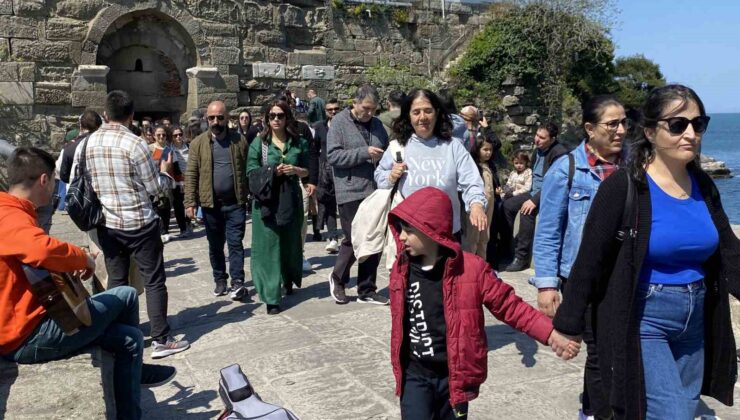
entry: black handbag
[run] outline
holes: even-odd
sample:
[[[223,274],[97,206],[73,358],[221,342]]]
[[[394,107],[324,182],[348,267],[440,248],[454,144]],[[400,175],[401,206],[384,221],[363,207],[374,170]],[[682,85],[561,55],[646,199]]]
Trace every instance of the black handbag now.
[[[90,138],[89,136],[85,141],[76,170],[75,175],[68,189],[65,200],[66,209],[70,217],[77,227],[83,231],[88,231],[104,224],[105,220],[101,204],[96,193],[93,189],[90,175],[86,166],[86,152],[87,144]]]

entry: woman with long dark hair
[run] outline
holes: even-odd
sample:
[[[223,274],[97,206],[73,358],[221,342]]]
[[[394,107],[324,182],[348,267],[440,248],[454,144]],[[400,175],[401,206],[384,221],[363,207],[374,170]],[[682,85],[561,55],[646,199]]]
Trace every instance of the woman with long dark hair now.
[[[584,313],[592,305],[602,383],[616,418],[633,419],[637,418],[689,420],[694,418],[701,393],[711,396],[728,405],[732,404],[737,367],[728,300],[729,293],[740,297],[740,242],[734,235],[721,203],[718,190],[711,179],[695,162],[709,119],[701,100],[693,90],[681,85],[668,85],[651,91],[644,107],[641,135],[631,146],[630,164],[604,181],[595,197],[583,230],[583,240],[565,288],[563,301],[554,319],[556,330],[576,337],[584,333]]]
[[[409,93],[402,104],[400,117],[393,122],[394,137],[404,149],[404,157],[402,162],[398,161],[390,146],[385,152],[374,174],[375,180],[379,188],[391,189],[396,182],[400,182],[398,191],[405,197],[422,188],[430,186],[442,190],[449,196],[453,206],[453,232],[458,241],[462,239],[460,202],[458,198],[458,187],[461,188],[463,201],[472,226],[481,231],[488,228],[487,216],[485,211],[486,201],[482,179],[476,164],[459,139],[453,141],[451,117],[444,109],[436,94],[426,89],[416,89]]]
[[[275,100],[266,107],[265,120],[267,124],[265,128],[250,146],[247,163],[247,173],[249,177],[263,166],[274,166],[273,194],[279,194],[279,203],[273,212],[263,211],[263,204],[256,199],[253,205],[251,274],[253,281],[261,300],[265,303],[269,314],[276,314],[280,312],[280,304],[282,297],[281,286],[285,286],[286,294],[292,294],[293,283],[300,288],[302,276],[302,263],[301,232],[303,221],[302,192],[299,184],[301,178],[308,176],[309,145],[308,140],[299,136],[290,106],[285,101]],[[266,163],[262,158],[266,154]],[[291,214],[285,215],[285,209]]]

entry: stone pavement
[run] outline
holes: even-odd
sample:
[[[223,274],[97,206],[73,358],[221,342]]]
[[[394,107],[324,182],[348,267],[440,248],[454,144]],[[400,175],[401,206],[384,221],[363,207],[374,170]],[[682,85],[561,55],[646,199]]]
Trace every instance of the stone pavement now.
[[[148,419],[212,419],[224,408],[217,391],[220,368],[237,362],[251,380],[255,389],[265,401],[286,406],[303,420],[350,419],[400,419],[389,358],[390,323],[389,308],[362,304],[336,305],[329,296],[327,279],[335,258],[325,253],[323,243],[306,242],[306,251],[315,271],[303,278],[303,287],[284,299],[283,313],[269,317],[255,295],[250,303],[233,302],[227,297],[215,298],[204,231],[200,229],[189,239],[171,241],[165,248],[170,321],[174,334],[187,338],[193,344],[189,350],[155,362],[174,365],[179,370],[176,379],[164,386],[142,391],[144,417]],[[586,351],[573,361],[562,362],[547,348],[486,314],[486,328],[489,344],[489,377],[478,398],[470,404],[470,419],[576,419]],[[502,278],[516,288],[518,295],[536,305],[536,292],[525,280],[532,274],[529,270],[522,273],[501,273]],[[82,236],[65,215],[56,213],[51,235],[82,244]],[[703,414],[715,413],[724,420],[740,418],[740,407],[728,408],[707,397],[701,407]],[[387,295],[388,276],[383,273],[378,280],[379,291]],[[144,332],[149,332],[144,302],[140,306]],[[247,223],[246,247],[251,241],[251,223]],[[144,362],[152,362],[148,347]],[[249,274],[249,261],[247,257],[245,270]]]

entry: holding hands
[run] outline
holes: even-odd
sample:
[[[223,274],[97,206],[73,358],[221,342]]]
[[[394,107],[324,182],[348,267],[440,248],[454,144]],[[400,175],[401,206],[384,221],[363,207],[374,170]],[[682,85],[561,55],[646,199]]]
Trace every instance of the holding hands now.
[[[556,355],[564,360],[569,360],[577,356],[580,350],[582,338],[579,336],[569,336],[561,333],[554,329],[548,339],[548,343],[556,354]]]

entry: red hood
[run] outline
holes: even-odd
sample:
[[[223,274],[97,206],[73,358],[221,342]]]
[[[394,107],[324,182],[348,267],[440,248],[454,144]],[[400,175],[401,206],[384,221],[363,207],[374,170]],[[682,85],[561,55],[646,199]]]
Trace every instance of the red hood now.
[[[431,238],[441,246],[452,251],[453,255],[451,259],[456,260],[462,256],[461,246],[454,238],[452,232],[452,224],[453,214],[451,202],[446,193],[434,187],[427,187],[414,192],[389,213],[389,225],[399,252],[404,248],[399,239],[399,232],[396,225],[398,220],[402,220]]]

